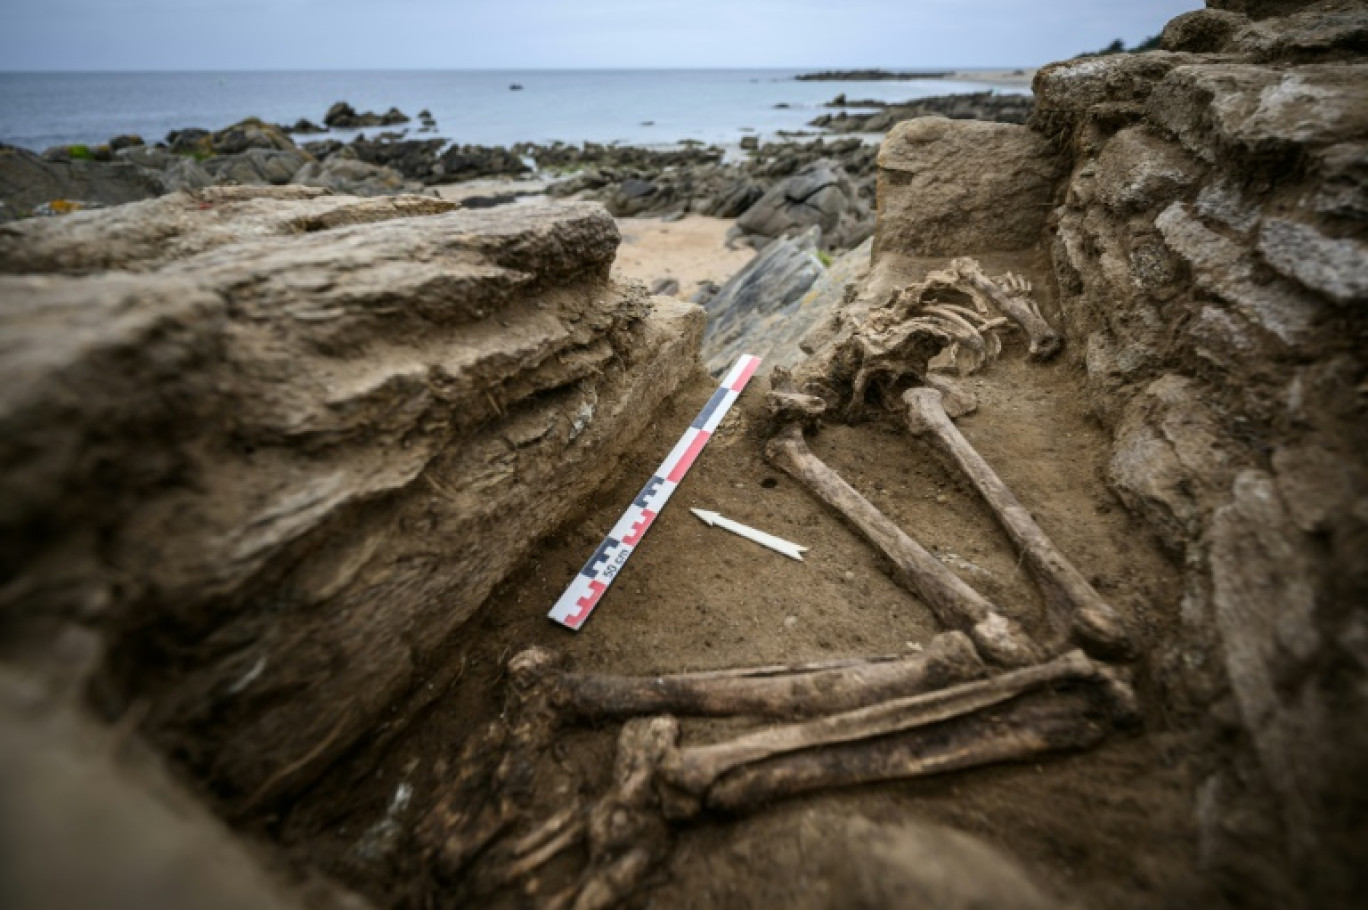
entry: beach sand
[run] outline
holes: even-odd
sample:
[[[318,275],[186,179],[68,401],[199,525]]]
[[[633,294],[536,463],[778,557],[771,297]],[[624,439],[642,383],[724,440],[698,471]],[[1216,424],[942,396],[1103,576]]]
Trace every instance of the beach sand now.
[[[617,220],[622,237],[612,274],[615,279],[640,281],[649,286],[661,278],[673,278],[679,281],[680,290],[676,296],[686,300],[695,293],[700,282],[707,280],[722,284],[740,269],[756,254],[746,246],[732,251],[725,246],[725,236],[733,220],[691,215],[677,221],[667,222],[657,218],[622,218]]]

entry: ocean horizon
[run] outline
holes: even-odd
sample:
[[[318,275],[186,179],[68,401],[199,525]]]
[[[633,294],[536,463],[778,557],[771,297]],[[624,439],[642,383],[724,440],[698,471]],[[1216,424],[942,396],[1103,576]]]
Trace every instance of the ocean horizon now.
[[[346,100],[358,110],[386,111],[394,105],[416,121],[408,126],[415,137],[417,112],[429,109],[438,122],[437,135],[461,144],[508,145],[518,142],[594,142],[649,146],[672,145],[688,140],[730,145],[749,135],[775,139],[781,131],[803,131],[836,95],[889,102],[968,92],[1030,93],[1028,87],[962,78],[897,81],[813,82],[793,78],[812,69],[347,70],[92,72],[0,72],[0,142],[39,151],[55,145],[99,144],[118,134],[138,134],[151,145],[171,131],[189,127],[218,129],[251,116],[288,125],[304,117],[319,124],[331,103]],[[369,130],[328,133],[345,140]]]

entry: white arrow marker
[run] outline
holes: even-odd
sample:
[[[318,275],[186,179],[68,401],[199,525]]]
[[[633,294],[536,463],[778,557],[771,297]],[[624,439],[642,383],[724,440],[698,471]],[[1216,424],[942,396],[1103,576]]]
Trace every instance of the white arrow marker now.
[[[690,510],[704,522],[710,526],[718,526],[798,561],[803,561],[802,555],[808,548],[761,531],[722,516],[716,512],[693,508]]]

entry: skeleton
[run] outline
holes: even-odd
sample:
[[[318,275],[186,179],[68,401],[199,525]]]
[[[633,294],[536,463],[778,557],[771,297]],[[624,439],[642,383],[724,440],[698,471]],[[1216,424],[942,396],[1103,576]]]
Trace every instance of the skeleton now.
[[[1029,355],[1032,359],[1045,360],[1054,357],[1062,348],[1063,338],[1046,322],[1030,294],[1032,287],[1029,280],[1009,272],[996,279],[990,279],[982,270],[978,262],[970,258],[958,258],[951,262],[949,272],[957,277],[956,286],[968,288],[979,300],[986,298],[1027,333],[1029,340]]]
[[[1002,351],[1001,333],[1014,321],[1030,338],[1030,357],[1045,360],[1060,351],[1062,339],[1041,316],[1027,280],[1010,272],[990,279],[974,259],[960,258],[893,295],[885,305],[871,311],[824,355],[812,359],[808,384],[839,408],[848,421],[862,419],[871,400],[889,407],[896,406],[897,394],[905,386],[930,382],[929,363],[939,354],[963,376],[994,362]],[[956,412],[973,410],[971,405]]]
[[[1098,594],[1073,564],[1062,555],[1011,491],[953,424],[941,406],[941,392],[930,388],[913,388],[904,393],[907,426],[913,434],[929,440],[952,460],[990,506],[1022,555],[1043,593],[1051,620],[1061,635],[1072,634],[1080,643],[1101,653],[1124,654],[1129,651],[1129,642],[1121,618]]]
[[[1122,674],[1076,650],[1045,660],[1047,653],[1021,627],[922,548],[808,449],[803,429],[817,427],[832,399],[848,418],[860,417],[871,402],[903,408],[909,429],[934,441],[971,479],[1003,523],[1043,589],[1055,629],[1104,654],[1125,653],[1127,642],[1118,617],[1050,543],[1017,500],[950,423],[941,399],[958,391],[927,370],[931,359],[946,349],[962,370],[971,371],[999,356],[1004,318],[991,315],[990,303],[1026,330],[1036,359],[1057,353],[1061,342],[1029,298],[1030,284],[1011,274],[990,280],[973,260],[962,259],[908,289],[824,354],[801,391],[785,371],[775,370],[767,403],[775,429],[765,455],[854,526],[892,565],[899,580],[922,599],[950,630],[935,637],[921,654],[639,677],[567,671],[552,653],[536,647],[519,653],[507,665],[513,697],[502,721],[466,746],[453,790],[431,810],[418,832],[436,869],[453,879],[481,859],[470,889],[477,898],[516,884],[528,900],[544,895],[550,861],[576,847],[588,858],[571,886],[541,901],[557,910],[602,910],[629,898],[669,853],[673,827],[707,814],[747,812],[784,797],[825,788],[926,776],[1093,746],[1138,715],[1134,694]],[[532,769],[563,725],[623,719],[609,791],[588,806],[575,802],[529,827],[523,802]],[[708,744],[682,745],[678,715],[786,721]],[[959,397],[954,412],[973,410],[971,397]],[[1007,669],[989,677],[984,661]]]
[[[766,446],[766,458],[793,477],[855,527],[893,566],[898,580],[927,604],[945,626],[965,631],[986,659],[1004,666],[1023,666],[1039,662],[1043,653],[1037,644],[1011,619],[913,540],[808,449],[801,426],[813,423],[822,412],[817,399],[795,393],[787,387],[787,375],[777,371],[772,381],[780,386],[768,401],[772,415],[783,427]]]

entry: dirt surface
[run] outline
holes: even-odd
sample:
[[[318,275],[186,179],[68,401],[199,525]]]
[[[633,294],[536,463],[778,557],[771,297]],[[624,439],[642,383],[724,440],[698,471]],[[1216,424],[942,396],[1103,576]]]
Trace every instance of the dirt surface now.
[[[753,381],[585,627],[576,635],[546,620],[546,612],[711,393],[713,382],[701,376],[667,406],[587,514],[556,536],[499,591],[450,658],[460,666],[458,682],[378,765],[362,755],[312,794],[276,833],[384,905],[442,901],[411,858],[376,865],[363,861],[358,844],[384,817],[401,782],[413,787],[413,806],[427,804],[439,792],[458,742],[498,713],[502,698],[501,665],[511,654],[536,644],[567,654],[576,669],[646,673],[908,652],[941,630],[928,610],[890,578],[876,554],[841,521],[764,460],[763,376]],[[682,830],[664,886],[651,892],[648,904],[661,907],[755,907],[783,905],[805,879],[801,850],[784,832],[833,812],[860,814],[876,821],[930,820],[968,831],[1014,855],[1038,875],[1045,890],[1090,907],[1141,908],[1211,901],[1198,882],[1190,761],[1195,745],[1166,732],[1166,721],[1145,666],[1134,668],[1146,716],[1143,728],[1085,753],[913,782],[880,785],[792,800],[736,824],[712,823]],[[1066,365],[1028,365],[1022,345],[1012,342],[999,363],[965,383],[980,397],[980,411],[958,421],[963,431],[1103,594],[1137,626],[1145,647],[1171,632],[1180,598],[1176,572],[1147,533],[1113,498],[1103,482],[1106,435],[1085,411],[1076,378]],[[1040,597],[987,507],[930,449],[890,423],[828,427],[811,439],[813,450],[942,560],[1032,630],[1044,628]],[[538,796],[547,811],[601,792],[607,784],[617,727],[568,732],[539,773]],[[810,547],[805,563],[795,562],[699,522],[689,507],[709,508]],[[685,722],[684,741],[700,741],[737,728],[736,722]],[[576,866],[571,853],[561,857],[568,876]]]
[[[619,280],[639,281],[649,286],[659,279],[674,278],[680,283],[679,299],[689,299],[702,281],[711,281],[720,285],[743,267],[756,254],[748,246],[730,250],[725,243],[726,232],[734,224],[734,220],[692,215],[676,221],[665,221],[654,218],[621,218],[616,220],[623,237],[613,269],[613,277]]]

